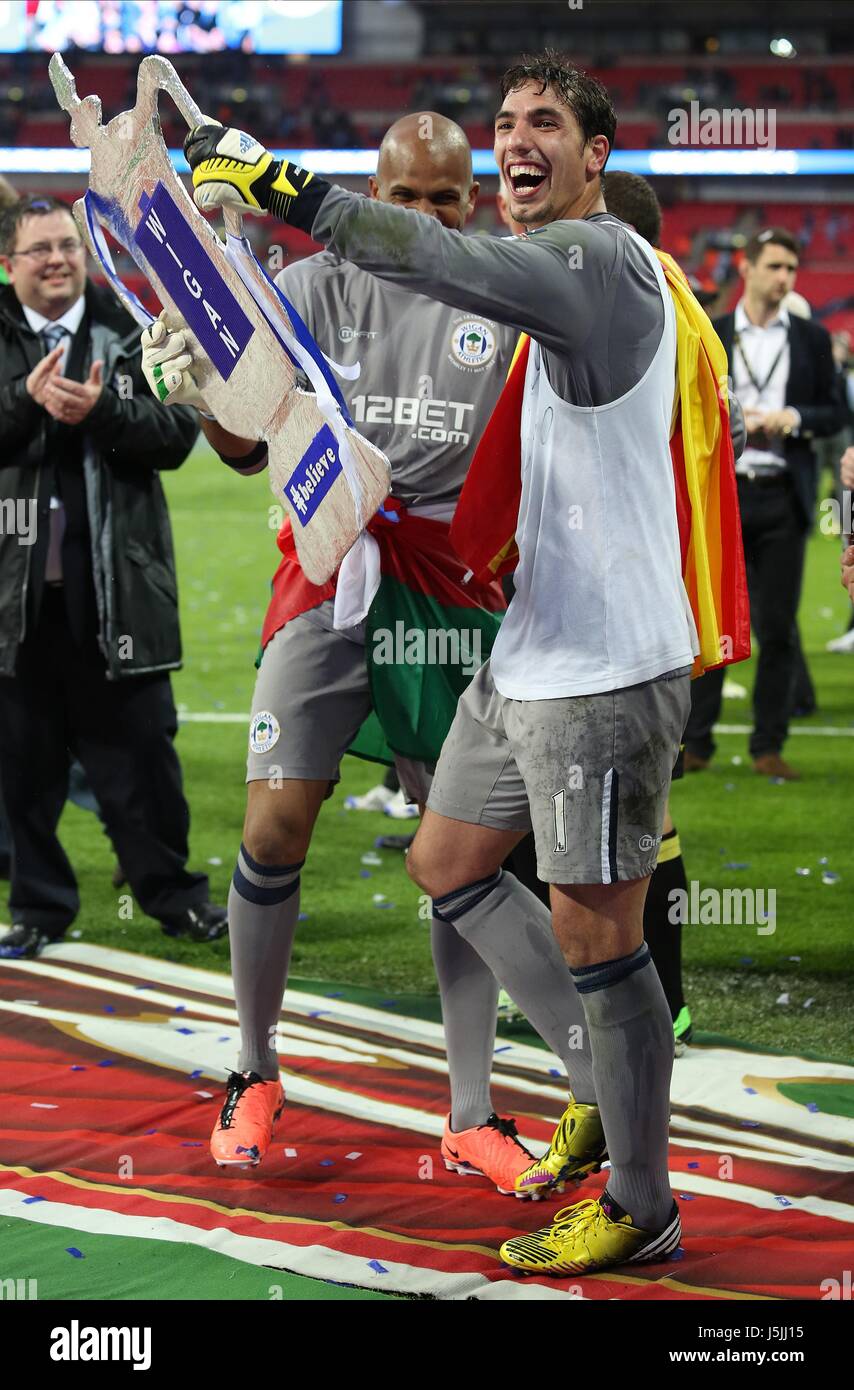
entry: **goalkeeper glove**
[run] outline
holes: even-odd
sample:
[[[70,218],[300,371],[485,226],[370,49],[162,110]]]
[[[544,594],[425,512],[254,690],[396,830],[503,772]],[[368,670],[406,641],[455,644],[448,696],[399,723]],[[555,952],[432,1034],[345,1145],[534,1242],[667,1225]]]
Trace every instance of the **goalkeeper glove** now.
[[[222,206],[244,213],[268,212],[310,234],[318,209],[330,187],[329,183],[288,161],[278,160],[252,137],[237,129],[208,124],[191,129],[184,143],[184,152],[191,169],[195,200],[200,209],[207,210]]]
[[[192,355],[187,349],[185,336],[182,331],[171,332],[166,323],[166,309],[141,334],[142,358],[142,371],[151,390],[161,403],[193,406],[207,414],[207,405],[188,369],[192,366]]]

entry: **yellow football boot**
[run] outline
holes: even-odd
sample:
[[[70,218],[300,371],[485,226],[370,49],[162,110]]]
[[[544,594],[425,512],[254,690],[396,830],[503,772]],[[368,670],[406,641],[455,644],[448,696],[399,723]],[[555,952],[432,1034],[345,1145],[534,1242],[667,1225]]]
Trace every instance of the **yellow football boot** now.
[[[663,1229],[653,1232],[635,1226],[629,1214],[612,1199],[606,1191],[598,1201],[588,1199],[558,1211],[552,1224],[529,1235],[515,1236],[500,1247],[500,1258],[508,1265],[527,1272],[555,1275],[583,1274],[610,1267],[663,1260],[678,1248],[681,1240],[681,1223],[675,1201]]]
[[[516,1178],[515,1190],[518,1195],[529,1195],[555,1188],[568,1180],[579,1182],[591,1173],[599,1171],[608,1154],[598,1106],[577,1103],[571,1095],[569,1103],[557,1126],[546,1154],[536,1161]]]

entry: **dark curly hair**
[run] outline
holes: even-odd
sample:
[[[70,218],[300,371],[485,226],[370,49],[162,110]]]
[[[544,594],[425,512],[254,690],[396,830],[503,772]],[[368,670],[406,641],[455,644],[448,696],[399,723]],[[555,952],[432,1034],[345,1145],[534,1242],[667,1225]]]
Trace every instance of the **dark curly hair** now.
[[[597,135],[605,135],[613,149],[617,122],[616,112],[606,88],[595,78],[573,66],[568,59],[553,49],[547,49],[537,55],[523,55],[521,61],[507,70],[503,75],[500,88],[502,100],[511,92],[530,82],[539,83],[541,94],[551,87],[562,103],[571,111],[579,125],[585,144]]]

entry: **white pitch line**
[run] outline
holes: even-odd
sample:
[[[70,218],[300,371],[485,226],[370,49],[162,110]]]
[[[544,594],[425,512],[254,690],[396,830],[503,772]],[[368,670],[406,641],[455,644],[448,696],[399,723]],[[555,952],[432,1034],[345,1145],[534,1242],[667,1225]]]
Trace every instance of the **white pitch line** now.
[[[251,715],[247,714],[228,712],[178,712],[178,724],[185,723],[243,724],[249,724]]]
[[[249,724],[250,714],[213,711],[215,712],[179,712],[178,718],[180,723],[221,724]],[[822,726],[809,726],[803,727],[792,724],[789,729],[789,735],[803,735],[833,737],[854,737],[854,727]],[[752,725],[744,724],[719,724],[714,727],[716,732],[723,734],[749,735],[752,731]]]
[[[801,735],[831,737],[854,737],[854,727],[820,726],[806,726],[802,727],[795,724],[790,724],[787,736]],[[753,731],[752,725],[744,724],[717,724],[714,731],[723,734],[729,734],[750,735]]]

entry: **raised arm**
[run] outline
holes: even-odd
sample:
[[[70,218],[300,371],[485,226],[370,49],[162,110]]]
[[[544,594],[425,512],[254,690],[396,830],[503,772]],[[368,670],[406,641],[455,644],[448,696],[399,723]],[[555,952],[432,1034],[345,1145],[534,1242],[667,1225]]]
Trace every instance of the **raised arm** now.
[[[617,242],[594,221],[560,221],[522,239],[467,238],[425,215],[353,194],[285,161],[278,161],[255,140],[234,129],[205,124],[189,133],[184,149],[192,170],[196,201],[203,209],[226,205],[245,212],[269,211],[376,276],[459,308],[481,314],[535,336],[544,347],[563,354],[582,347],[601,316],[602,306],[620,273],[625,243]]]
[[[468,237],[443,227],[436,219],[330,186],[308,231],[314,239],[381,279],[531,334],[545,347],[562,354],[582,347],[598,319],[620,253],[612,238],[593,222],[561,221],[523,238]]]

